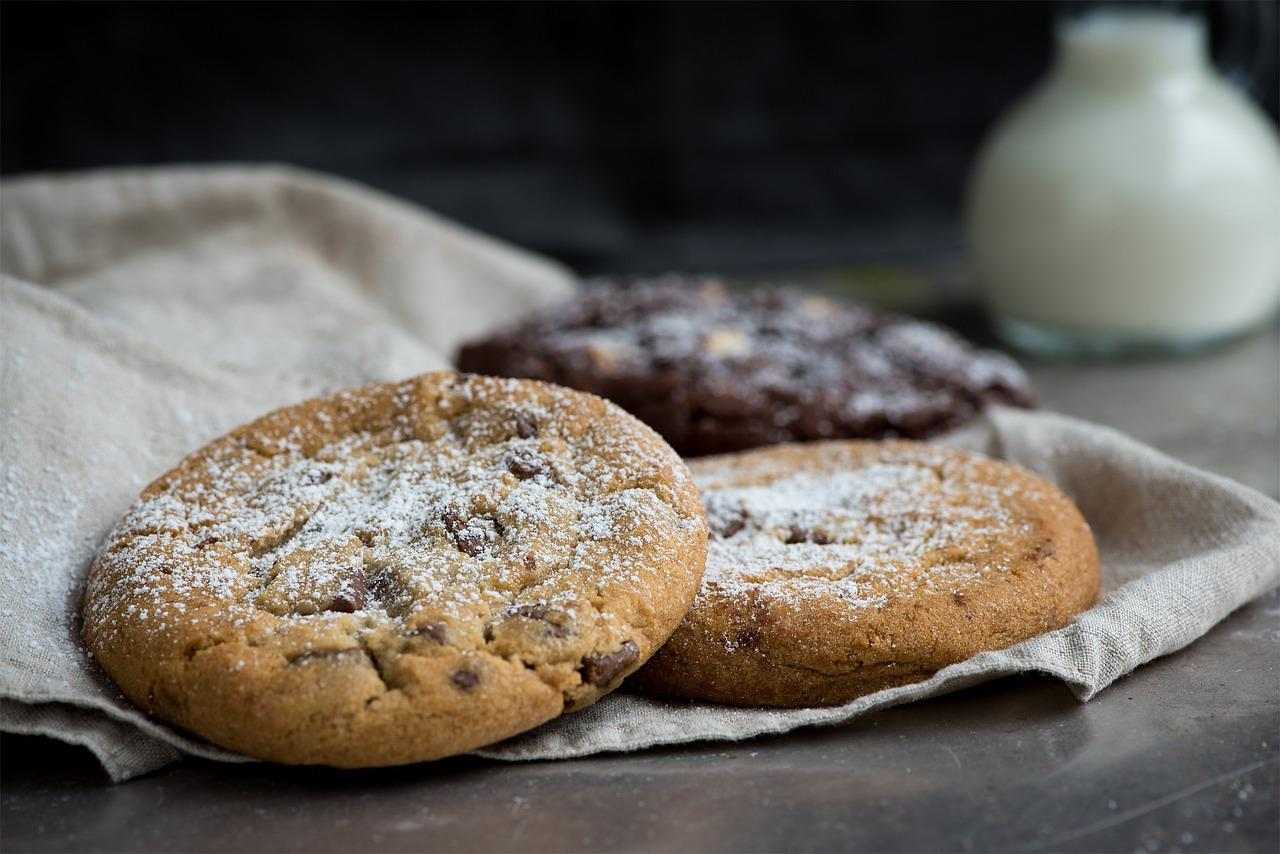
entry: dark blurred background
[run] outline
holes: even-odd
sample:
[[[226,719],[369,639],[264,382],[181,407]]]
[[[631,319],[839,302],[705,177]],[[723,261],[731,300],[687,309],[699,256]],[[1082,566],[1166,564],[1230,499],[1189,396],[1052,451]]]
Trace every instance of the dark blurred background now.
[[[959,253],[958,216],[966,172],[983,134],[1002,110],[1047,68],[1054,20],[1081,7],[1061,3],[651,4],[82,4],[5,2],[0,8],[2,74],[0,170],[3,174],[170,162],[279,161],[357,179],[568,263],[584,273],[678,269],[744,272],[885,263]],[[1198,3],[1183,6],[1209,15],[1217,54],[1254,60],[1255,96],[1276,114],[1276,49],[1239,24],[1257,3]]]

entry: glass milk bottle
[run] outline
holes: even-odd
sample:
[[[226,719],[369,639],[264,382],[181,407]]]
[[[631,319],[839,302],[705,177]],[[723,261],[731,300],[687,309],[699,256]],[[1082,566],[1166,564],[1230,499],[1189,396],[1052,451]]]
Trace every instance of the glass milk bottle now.
[[[1157,11],[1098,11],[1060,26],[1057,60],[1046,79],[999,123],[981,151],[970,185],[967,223],[980,283],[1002,335],[1017,347],[1052,354],[1100,354],[1188,349],[1221,340],[1266,320],[1280,299],[1280,144],[1269,118],[1217,74],[1208,60],[1204,21]]]

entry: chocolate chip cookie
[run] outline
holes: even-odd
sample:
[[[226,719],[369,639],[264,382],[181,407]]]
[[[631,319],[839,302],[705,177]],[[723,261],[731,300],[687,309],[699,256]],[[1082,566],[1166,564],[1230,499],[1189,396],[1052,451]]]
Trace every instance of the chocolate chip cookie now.
[[[716,281],[670,277],[655,281],[588,288],[570,302],[546,310],[517,325],[460,348],[457,362],[462,369],[487,374],[541,379],[605,396],[650,425],[686,456],[720,453],[791,441],[839,438],[927,437],[962,424],[989,402],[1030,407],[1035,395],[1025,373],[1005,355],[977,349],[938,326],[794,290],[777,289],[735,293]]]
[[[352,767],[404,763],[447,756],[502,739],[599,699],[653,654],[680,621],[697,590],[705,559],[706,527],[698,497],[684,464],[654,432],[600,398],[537,382],[445,373],[345,392],[276,411],[205,446],[145,489],[139,501],[106,540],[90,571],[83,608],[86,646],[131,700],[149,712],[231,749],[267,760]]]
[[[1065,624],[1094,601],[1099,588],[1098,554],[1088,526],[1072,502],[1056,488],[1017,467],[956,450],[903,441],[787,445],[696,461],[690,466],[703,494],[711,536],[703,585],[688,616],[659,653],[630,681],[656,694],[741,705],[798,706],[837,704],[887,687],[923,680],[939,669],[985,650],[1002,648]]]

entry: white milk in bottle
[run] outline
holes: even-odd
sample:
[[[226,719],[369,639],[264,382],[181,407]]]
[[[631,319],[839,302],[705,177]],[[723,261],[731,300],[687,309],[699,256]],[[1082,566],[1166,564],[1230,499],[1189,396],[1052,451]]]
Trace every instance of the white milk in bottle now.
[[[1273,311],[1280,296],[1280,144],[1269,118],[1215,72],[1207,57],[1205,27],[1200,19],[1148,11],[1108,10],[1064,23],[1058,33],[1058,57],[1048,77],[1001,121],[983,147],[971,183],[966,218],[982,288],[1001,330],[1013,343],[1041,351],[1107,353],[1141,348],[1182,349],[1221,339],[1261,322]]]

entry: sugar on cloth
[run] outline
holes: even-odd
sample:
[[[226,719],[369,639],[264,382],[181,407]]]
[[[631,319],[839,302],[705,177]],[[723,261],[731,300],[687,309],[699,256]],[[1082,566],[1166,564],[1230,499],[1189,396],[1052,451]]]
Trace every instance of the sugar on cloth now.
[[[55,737],[90,748],[113,780],[125,780],[191,754],[227,761],[246,761],[149,718],[127,703],[87,657],[77,640],[76,617],[82,580],[97,545],[144,485],[200,444],[270,409],[330,390],[442,368],[459,341],[572,291],[574,279],[558,266],[361,187],[289,169],[268,167],[132,170],[12,180],[0,190],[0,657],[0,729]],[[1085,701],[1135,667],[1190,643],[1235,609],[1280,582],[1280,505],[1244,486],[1187,466],[1110,429],[1048,413],[998,409],[944,440],[1017,463],[1049,479],[1075,499],[1095,532],[1102,556],[1104,595],[1096,606],[1067,627],[944,669],[930,679],[825,709],[763,710],[661,702],[625,692],[478,753],[503,760],[554,759],[710,739],[735,740],[807,726],[840,723],[870,711],[1021,672],[1050,673]]]

